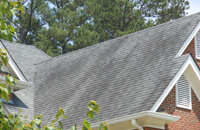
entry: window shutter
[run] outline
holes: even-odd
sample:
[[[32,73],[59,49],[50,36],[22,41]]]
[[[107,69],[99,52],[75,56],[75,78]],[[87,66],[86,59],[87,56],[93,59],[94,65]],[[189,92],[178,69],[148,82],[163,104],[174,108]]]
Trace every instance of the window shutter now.
[[[177,84],[177,106],[183,107],[185,108],[189,108],[190,110],[191,106],[191,92],[190,88],[191,90],[189,83],[183,74],[178,81]]]
[[[196,35],[195,39],[196,49],[196,58],[200,59],[200,30],[199,30]]]

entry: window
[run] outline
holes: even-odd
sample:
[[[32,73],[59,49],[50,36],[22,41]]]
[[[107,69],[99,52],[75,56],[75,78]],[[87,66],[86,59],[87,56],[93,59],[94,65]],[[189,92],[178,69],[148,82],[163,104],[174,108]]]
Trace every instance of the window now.
[[[200,30],[199,30],[196,35],[195,38],[195,48],[196,58],[199,59],[200,59]]]
[[[185,109],[190,109],[192,108],[191,97],[191,88],[190,84],[184,75],[182,75],[179,79],[176,85],[176,103],[178,107],[187,108]]]

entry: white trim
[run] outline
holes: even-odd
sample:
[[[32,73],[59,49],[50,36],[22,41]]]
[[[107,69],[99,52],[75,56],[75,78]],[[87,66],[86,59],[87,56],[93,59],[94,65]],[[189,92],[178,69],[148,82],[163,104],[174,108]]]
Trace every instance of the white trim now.
[[[108,125],[116,124],[128,121],[137,120],[141,118],[147,119],[153,117],[151,118],[156,118],[162,120],[166,120],[165,122],[166,124],[166,121],[173,122],[178,121],[180,117],[167,114],[156,112],[149,111],[145,111],[143,112],[142,112],[134,114],[127,116],[122,117],[109,120],[105,121]],[[91,125],[91,128],[98,128],[98,127],[101,122],[97,122],[99,123],[95,123]],[[161,128],[159,125],[158,128]],[[147,126],[143,126],[141,127],[145,127]],[[162,129],[164,127],[163,125]],[[156,127],[155,125],[154,128]]]
[[[139,125],[137,123],[135,119],[133,119],[132,122],[133,127],[135,127],[139,130],[144,130],[143,127],[142,127]]]
[[[20,90],[25,88],[33,84],[34,83],[23,81],[19,81],[21,80],[14,82],[16,83],[16,87],[15,90]],[[1,76],[0,77],[0,82],[2,83],[6,83],[5,77]]]
[[[19,69],[17,65],[15,63],[11,57],[9,53],[7,53],[8,59],[9,57],[9,62],[8,63],[15,73],[19,79],[19,80],[23,81],[27,81],[23,74],[22,73]],[[0,41],[0,47],[4,49],[6,49],[2,43]],[[8,50],[7,49],[7,51],[8,51]]]
[[[199,31],[200,27],[200,22],[199,22],[193,31],[187,39],[181,48],[178,52],[175,57],[181,56],[182,54],[190,43],[197,33]]]
[[[195,73],[199,80],[200,80],[200,72],[192,57],[190,56],[189,56],[178,72],[169,84],[162,94],[156,102],[151,109],[151,111],[157,112],[156,111],[167,96],[174,86],[180,77],[184,72],[189,65],[191,65],[191,66],[193,69]],[[200,101],[200,98],[197,94],[197,96]]]

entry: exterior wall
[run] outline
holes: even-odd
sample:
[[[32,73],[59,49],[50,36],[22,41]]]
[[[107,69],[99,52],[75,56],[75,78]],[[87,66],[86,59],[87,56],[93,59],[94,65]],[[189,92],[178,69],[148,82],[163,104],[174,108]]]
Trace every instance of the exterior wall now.
[[[10,93],[9,98],[11,101],[13,98],[13,93]]]
[[[165,129],[168,130],[175,130],[179,129],[179,130],[183,129],[188,130],[200,130],[200,103],[193,90],[192,91],[192,110],[185,109],[177,107],[176,106],[176,88],[174,87],[163,102],[160,107],[160,108],[165,109],[165,112],[172,115],[182,117],[179,120],[179,121],[171,123],[165,126]],[[147,130],[149,130],[148,128]],[[151,128],[150,130],[152,130]]]
[[[160,129],[148,127],[144,127],[144,130],[160,130]]]
[[[183,55],[186,54],[190,53],[193,57],[197,63],[200,68],[200,60],[198,59],[196,59],[195,48],[195,42],[194,37],[193,39],[186,49],[183,53]]]

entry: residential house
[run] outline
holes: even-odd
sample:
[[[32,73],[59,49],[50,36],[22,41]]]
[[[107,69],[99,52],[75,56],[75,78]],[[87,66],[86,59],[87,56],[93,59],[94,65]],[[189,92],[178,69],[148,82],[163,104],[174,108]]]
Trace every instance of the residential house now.
[[[9,113],[16,112],[20,107],[24,114],[30,117],[34,115],[44,115],[43,119],[44,123],[50,123],[54,118],[55,113],[59,107],[64,108],[68,119],[61,119],[66,129],[75,124],[79,124],[86,115],[87,105],[90,100],[95,100],[101,107],[99,118],[100,122],[105,121],[108,123],[110,130],[131,130],[136,129],[143,130],[156,130],[160,129],[175,130],[181,129],[196,130],[200,130],[200,73],[199,69],[200,63],[200,13],[188,16],[127,35],[72,52],[53,58],[51,58],[34,47],[15,43],[11,43],[3,40],[1,44],[9,53],[10,60],[9,66],[4,68],[5,72],[15,75],[19,80],[17,87],[14,91],[9,104],[4,104],[5,112]],[[97,129],[99,122],[92,122],[92,128]]]

